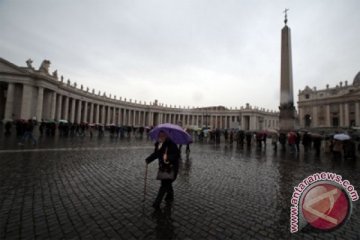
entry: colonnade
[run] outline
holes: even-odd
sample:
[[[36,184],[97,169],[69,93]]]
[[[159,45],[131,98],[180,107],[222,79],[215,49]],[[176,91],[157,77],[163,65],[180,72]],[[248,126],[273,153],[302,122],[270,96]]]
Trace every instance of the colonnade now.
[[[178,124],[184,127],[234,128],[241,128],[245,130],[256,130],[264,128],[277,128],[278,120],[278,113],[267,111],[263,109],[251,108],[248,103],[246,108],[236,109],[228,109],[224,107],[184,108],[159,105],[156,100],[150,104],[128,101],[109,96],[96,94],[94,89],[90,93],[88,88],[84,90],[82,84],[79,89],[75,83],[71,84],[69,79],[66,84],[61,76],[59,81],[56,71],[50,76],[45,60],[38,71],[32,67],[31,62],[27,61],[28,67],[19,67],[0,58],[0,121],[10,121],[20,119],[33,119],[39,121],[53,121],[66,120],[75,123],[97,123],[107,125],[113,124],[127,126],[153,126],[163,123],[169,123]]]

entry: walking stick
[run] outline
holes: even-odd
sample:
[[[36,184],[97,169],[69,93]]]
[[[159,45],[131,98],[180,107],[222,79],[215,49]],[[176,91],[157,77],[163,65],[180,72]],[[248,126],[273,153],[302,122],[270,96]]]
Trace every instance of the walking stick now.
[[[143,202],[145,202],[146,195],[147,185],[147,176],[148,168],[148,164],[146,163],[145,173],[144,178],[144,191]]]

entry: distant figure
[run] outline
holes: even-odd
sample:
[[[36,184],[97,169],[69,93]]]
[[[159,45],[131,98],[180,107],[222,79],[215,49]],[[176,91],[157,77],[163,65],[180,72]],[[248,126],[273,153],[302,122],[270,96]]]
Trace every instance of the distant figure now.
[[[187,144],[186,149],[186,157],[189,158],[190,152],[190,144]]]
[[[343,143],[344,160],[355,160],[356,156],[356,146],[354,141],[352,140],[345,140]]]
[[[256,139],[257,147],[260,148],[262,147],[263,135],[261,132],[257,132],[256,135]]]
[[[220,130],[217,128],[215,131],[215,138],[216,144],[220,144],[220,140],[221,134]]]
[[[313,140],[313,145],[317,156],[319,156],[320,155],[321,143],[322,140],[321,137],[314,137]]]
[[[245,136],[244,131],[238,131],[237,136],[237,143],[238,145],[243,146],[244,142],[244,140]]]
[[[277,150],[277,146],[278,136],[277,134],[273,133],[271,137],[273,148],[275,152]]]
[[[342,142],[338,140],[333,140],[333,154],[334,160],[341,160],[342,158],[342,153],[343,149]]]
[[[302,139],[302,142],[304,149],[305,152],[308,152],[311,142],[311,137],[309,133],[307,132],[305,132]]]
[[[265,149],[266,147],[267,134],[264,132],[262,136],[262,139],[264,146]]]
[[[252,136],[251,132],[247,132],[246,135],[246,142],[248,149],[251,145],[251,142]]]
[[[280,133],[279,137],[279,141],[282,146],[282,150],[285,151],[286,138],[286,134],[284,133]]]
[[[11,125],[12,125],[10,121],[7,121],[5,124],[5,136],[7,136],[11,135]]]
[[[289,132],[288,135],[288,145],[290,146],[290,150],[291,152],[295,152],[296,150],[296,146],[295,148],[296,142],[296,134],[293,132]]]
[[[227,128],[224,132],[224,136],[226,144],[228,142],[228,138],[229,134]]]
[[[300,132],[296,132],[296,137],[295,141],[296,151],[299,152],[300,152],[300,143],[301,137],[299,133]]]
[[[234,132],[232,131],[230,131],[229,137],[229,141],[230,145],[232,145],[234,140]]]
[[[37,142],[34,136],[33,135],[33,131],[34,125],[32,120],[30,119],[25,123],[24,127],[24,131],[25,130],[20,142],[19,145],[24,145],[24,144],[28,139],[32,141],[32,142],[34,146]]]

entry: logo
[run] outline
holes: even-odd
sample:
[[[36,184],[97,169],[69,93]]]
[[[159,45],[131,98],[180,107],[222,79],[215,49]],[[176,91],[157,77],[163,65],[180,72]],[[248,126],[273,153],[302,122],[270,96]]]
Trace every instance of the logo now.
[[[324,231],[332,231],[342,226],[351,216],[352,202],[357,201],[359,198],[358,194],[353,185],[352,186],[348,180],[343,180],[341,176],[334,173],[324,172],[320,173],[316,173],[306,178],[294,188],[291,200],[290,217],[290,231],[294,233],[307,226],[311,226],[312,228]]]
[[[346,221],[349,216],[350,210],[350,202],[348,197],[344,190],[338,187],[328,183],[322,183],[314,186],[305,194],[302,203],[302,212],[305,219],[312,227],[323,230],[331,230],[336,228],[342,225]]]

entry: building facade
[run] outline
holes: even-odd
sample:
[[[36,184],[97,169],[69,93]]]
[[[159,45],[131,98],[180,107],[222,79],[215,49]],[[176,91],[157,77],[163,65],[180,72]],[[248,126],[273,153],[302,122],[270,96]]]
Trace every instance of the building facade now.
[[[348,81],[341,82],[334,87],[326,86],[326,89],[317,90],[315,87],[311,89],[310,87],[306,86],[304,90],[300,90],[298,96],[298,103],[299,121],[300,127],[306,128],[339,127],[343,128],[355,126],[360,126],[360,71],[355,77],[352,84],[348,84]]]
[[[62,119],[78,123],[82,122],[108,124],[113,124],[129,126],[154,126],[161,123],[181,123],[184,127],[189,126],[217,128],[223,129],[239,127],[245,130],[260,130],[269,128],[278,129],[278,112],[253,107],[248,104],[244,107],[230,109],[223,107],[188,108],[161,104],[157,100],[149,103],[124,99],[91,90],[68,80],[64,81],[63,77],[58,77],[57,71],[49,73],[50,61],[45,59],[37,71],[32,65],[30,58],[25,67],[18,66],[0,57],[0,118],[4,121],[10,121],[18,119],[51,120],[58,120]]]

